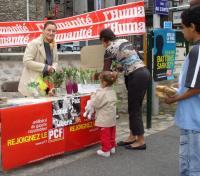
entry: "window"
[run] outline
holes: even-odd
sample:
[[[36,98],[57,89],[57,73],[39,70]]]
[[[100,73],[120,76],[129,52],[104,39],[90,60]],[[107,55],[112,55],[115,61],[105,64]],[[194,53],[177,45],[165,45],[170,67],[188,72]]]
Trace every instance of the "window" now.
[[[87,0],[88,12],[94,11],[95,9],[94,4],[94,0]]]
[[[115,3],[116,1],[116,5],[119,5],[127,3],[126,2],[126,0],[116,0]]]

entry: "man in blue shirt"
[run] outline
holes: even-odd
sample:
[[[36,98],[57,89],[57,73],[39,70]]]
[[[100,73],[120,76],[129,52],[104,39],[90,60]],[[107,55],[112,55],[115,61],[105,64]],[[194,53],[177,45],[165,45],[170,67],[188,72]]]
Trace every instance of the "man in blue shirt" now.
[[[193,42],[193,46],[191,50],[185,59],[179,79],[179,88],[177,94],[173,97],[169,97],[165,99],[166,103],[170,104],[171,103],[177,102],[177,108],[175,118],[175,122],[177,126],[181,129],[179,154],[180,156],[180,176],[200,176],[200,6],[196,6],[196,7],[185,10],[181,15],[184,38],[188,41]]]

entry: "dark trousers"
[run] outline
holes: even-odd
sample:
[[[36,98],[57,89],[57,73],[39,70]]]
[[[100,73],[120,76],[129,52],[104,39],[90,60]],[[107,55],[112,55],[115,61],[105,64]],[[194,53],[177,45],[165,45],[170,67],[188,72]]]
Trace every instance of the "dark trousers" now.
[[[150,74],[147,68],[145,67],[135,70],[132,74],[131,72],[128,76],[125,76],[125,81],[126,87],[128,91],[128,104],[129,122],[129,126],[131,131],[133,135],[143,135],[144,133],[144,127],[142,117],[142,104],[148,85],[150,81]]]

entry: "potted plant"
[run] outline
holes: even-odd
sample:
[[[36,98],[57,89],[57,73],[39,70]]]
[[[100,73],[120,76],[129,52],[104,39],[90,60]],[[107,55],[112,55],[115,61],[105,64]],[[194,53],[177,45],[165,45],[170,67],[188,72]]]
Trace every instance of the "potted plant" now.
[[[64,73],[66,80],[66,90],[67,94],[72,94],[73,92],[73,85],[71,80],[72,72],[71,68],[64,68]]]

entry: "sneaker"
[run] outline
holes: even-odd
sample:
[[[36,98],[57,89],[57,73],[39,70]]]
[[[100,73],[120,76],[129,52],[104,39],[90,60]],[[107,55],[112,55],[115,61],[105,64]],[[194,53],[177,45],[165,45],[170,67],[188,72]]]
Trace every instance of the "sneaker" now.
[[[114,146],[110,151],[111,154],[115,154],[116,152],[116,150]]]
[[[109,151],[107,152],[101,151],[103,150],[99,150],[98,149],[97,154],[104,157],[110,157],[110,152]]]

